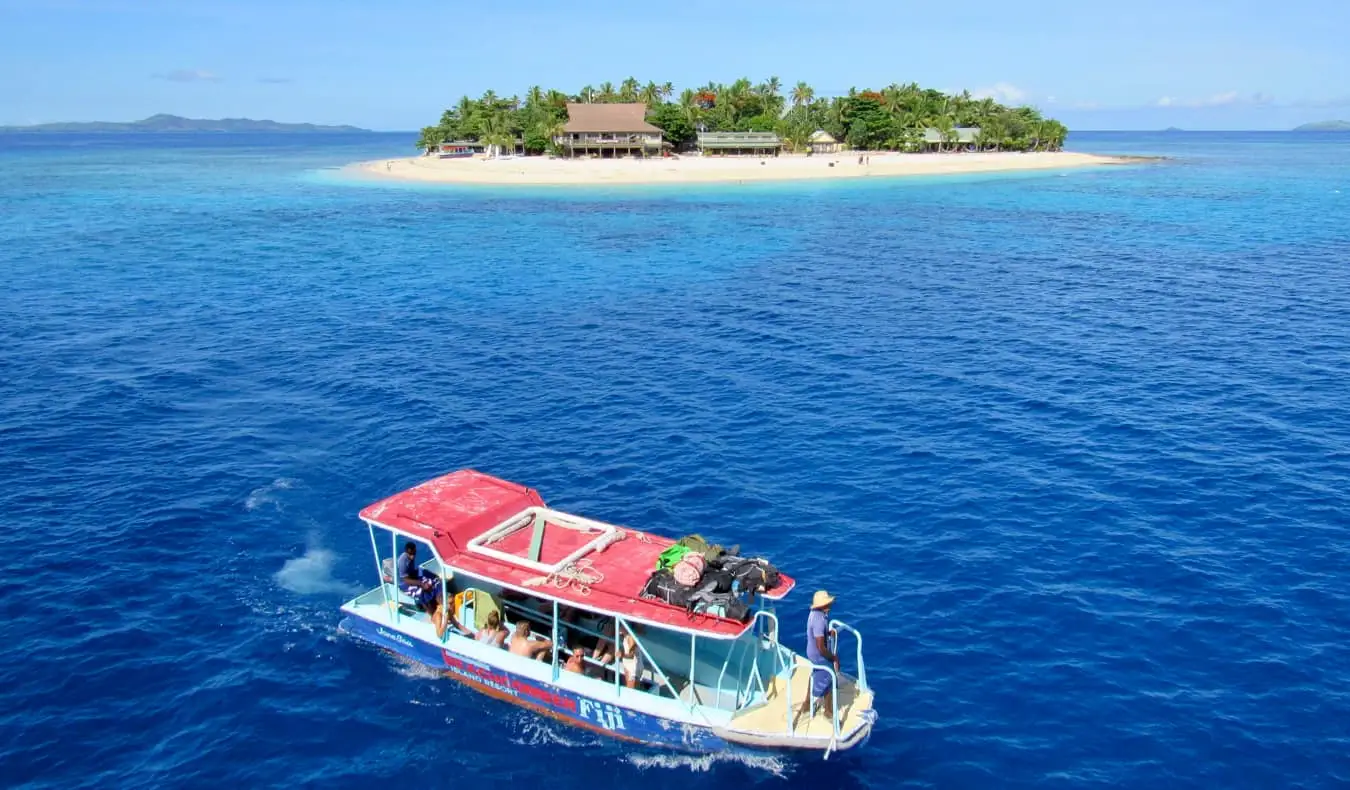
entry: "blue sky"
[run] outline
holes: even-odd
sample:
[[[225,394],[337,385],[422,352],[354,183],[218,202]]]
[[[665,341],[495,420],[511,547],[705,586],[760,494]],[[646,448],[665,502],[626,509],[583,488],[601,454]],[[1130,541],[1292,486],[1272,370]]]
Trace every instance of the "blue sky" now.
[[[1133,0],[1128,3],[983,0],[914,3],[906,0],[736,2],[727,0],[632,5],[516,0],[495,4],[383,0],[0,0],[0,125],[72,120],[130,120],[161,112],[197,117],[243,116],[403,130],[426,125],[463,93],[522,93],[533,83],[575,92],[583,85],[634,77],[689,86],[747,76],[756,82],[775,74],[787,85],[806,79],[820,95],[908,80],[951,91],[963,89],[1037,107],[1077,129],[1283,129],[1307,121],[1350,117],[1350,0]]]

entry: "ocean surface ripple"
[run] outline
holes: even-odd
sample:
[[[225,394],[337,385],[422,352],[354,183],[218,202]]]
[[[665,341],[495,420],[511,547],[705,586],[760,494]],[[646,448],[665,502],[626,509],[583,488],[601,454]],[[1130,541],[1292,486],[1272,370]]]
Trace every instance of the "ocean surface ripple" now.
[[[1104,134],[1073,139],[1084,150],[1172,155],[1164,164],[1060,173],[838,183],[525,191],[347,184],[329,167],[405,151],[404,136],[314,138],[0,138],[0,505],[11,524],[0,539],[0,783],[15,787],[428,786],[542,782],[552,788],[717,786],[1330,788],[1350,785],[1350,492],[1350,137]],[[830,588],[840,616],[862,628],[881,721],[867,750],[826,762],[773,756],[692,757],[619,745],[519,712],[338,634],[338,604],[372,582],[368,537],[354,514],[363,504],[436,474],[466,465],[535,486],[555,507],[670,534],[694,532],[771,556],[809,589]],[[785,622],[805,621],[805,595],[797,594]]]

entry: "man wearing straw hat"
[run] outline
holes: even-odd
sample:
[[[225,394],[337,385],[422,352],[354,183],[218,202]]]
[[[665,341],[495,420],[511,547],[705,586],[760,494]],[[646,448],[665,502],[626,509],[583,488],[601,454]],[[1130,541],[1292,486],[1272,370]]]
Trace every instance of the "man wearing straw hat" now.
[[[806,658],[817,666],[832,666],[837,676],[839,669],[838,656],[830,649],[829,641],[834,635],[834,631],[828,628],[829,611],[835,598],[824,590],[819,590],[814,594],[807,624],[807,639]],[[832,694],[830,673],[822,671],[813,671],[810,693],[799,710],[793,724],[794,731],[798,719],[818,704],[828,717],[832,715]],[[814,714],[809,712],[808,721]]]

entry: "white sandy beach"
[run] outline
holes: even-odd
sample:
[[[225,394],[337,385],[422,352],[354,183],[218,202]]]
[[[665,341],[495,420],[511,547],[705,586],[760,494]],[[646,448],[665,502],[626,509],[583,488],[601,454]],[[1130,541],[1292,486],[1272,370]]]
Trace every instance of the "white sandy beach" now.
[[[658,159],[555,159],[542,156],[493,159],[478,157],[463,159],[440,159],[420,156],[349,164],[347,170],[361,176],[411,181],[468,184],[566,185],[736,182],[811,179],[915,176],[1088,167],[1127,163],[1129,158],[1069,152],[1007,152],[920,154],[872,153],[864,164],[859,164],[857,152],[825,155],[784,155],[777,157],[704,157],[692,155]]]

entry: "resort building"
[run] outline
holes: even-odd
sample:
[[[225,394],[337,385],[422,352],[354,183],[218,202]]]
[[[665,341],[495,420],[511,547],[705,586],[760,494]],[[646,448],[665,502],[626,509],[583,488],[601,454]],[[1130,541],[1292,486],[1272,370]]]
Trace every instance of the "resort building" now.
[[[776,155],[782,146],[782,141],[775,132],[699,132],[697,141],[698,147],[702,155]]]
[[[646,104],[640,103],[604,104],[568,103],[568,119],[562,134],[556,141],[566,156],[595,156],[599,157],[648,156],[660,155],[663,145],[661,129],[645,121]]]
[[[812,154],[825,154],[836,153],[840,151],[842,146],[834,137],[824,130],[818,130],[809,137],[809,147]]]
[[[980,127],[957,127],[953,129],[955,140],[950,140],[940,129],[929,127],[924,132],[921,146],[922,150],[950,150],[973,149],[980,131]]]

